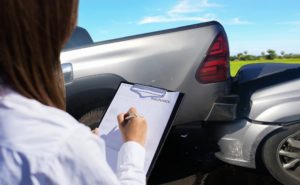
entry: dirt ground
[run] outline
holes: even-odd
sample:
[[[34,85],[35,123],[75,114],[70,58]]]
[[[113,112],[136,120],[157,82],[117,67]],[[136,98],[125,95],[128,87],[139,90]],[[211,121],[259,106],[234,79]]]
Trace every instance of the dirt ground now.
[[[282,185],[269,175],[264,173],[255,171],[255,170],[238,167],[233,166],[229,165],[224,165],[220,167],[219,167],[212,171],[204,174],[198,174],[194,175],[175,181],[163,184],[164,185]]]

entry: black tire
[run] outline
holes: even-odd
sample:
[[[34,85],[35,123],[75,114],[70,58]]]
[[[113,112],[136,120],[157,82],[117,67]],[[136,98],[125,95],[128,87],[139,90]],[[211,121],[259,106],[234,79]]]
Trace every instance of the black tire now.
[[[112,92],[110,97],[103,97],[99,96],[96,92],[88,92],[86,93],[77,95],[73,97],[68,99],[67,104],[67,112],[69,113],[76,119],[81,123],[91,128],[92,129],[94,129],[99,126],[100,121],[104,115],[104,114],[107,109],[112,98],[113,92]]]
[[[271,134],[267,139],[262,148],[262,160],[265,166],[272,176],[280,182],[285,185],[300,185],[300,161],[295,163],[294,167],[288,166],[294,160],[298,158],[290,157],[286,156],[285,152],[291,152],[299,156],[300,156],[300,148],[290,145],[291,141],[300,141],[300,124],[296,124],[298,125],[287,126]]]
[[[105,111],[107,110],[107,106],[100,106],[84,114],[80,117],[78,121],[91,128],[92,130],[98,127],[100,122],[100,121],[104,115]]]

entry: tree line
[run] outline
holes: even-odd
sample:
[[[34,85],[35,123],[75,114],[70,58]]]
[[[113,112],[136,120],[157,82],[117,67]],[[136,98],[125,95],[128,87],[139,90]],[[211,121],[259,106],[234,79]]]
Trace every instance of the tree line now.
[[[230,60],[233,61],[238,61],[255,60],[273,60],[278,58],[281,59],[299,58],[300,58],[300,54],[287,53],[283,51],[279,52],[281,53],[279,54],[278,55],[276,51],[272,49],[269,49],[266,51],[261,52],[261,55],[251,55],[246,51],[242,52],[244,53],[239,53],[236,55],[230,57]]]

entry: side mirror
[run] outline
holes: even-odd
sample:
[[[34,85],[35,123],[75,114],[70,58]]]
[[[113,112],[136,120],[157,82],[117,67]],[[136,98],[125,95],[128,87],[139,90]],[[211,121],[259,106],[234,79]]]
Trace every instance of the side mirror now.
[[[86,46],[94,43],[90,35],[87,30],[81,27],[77,26],[74,30],[70,38],[64,47],[63,50],[67,50],[80,47]]]

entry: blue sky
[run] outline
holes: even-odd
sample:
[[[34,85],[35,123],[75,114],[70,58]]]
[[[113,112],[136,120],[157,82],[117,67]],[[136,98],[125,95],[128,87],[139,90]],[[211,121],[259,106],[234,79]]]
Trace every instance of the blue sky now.
[[[275,49],[278,53],[283,50],[287,53],[300,53],[300,0],[81,0],[79,7],[79,15],[78,24],[89,31],[94,41],[99,41],[165,29],[213,20],[217,20],[224,26],[228,36],[231,54],[246,51],[251,54],[258,54],[269,49]]]

